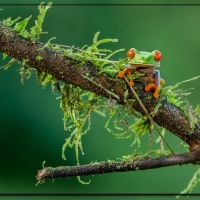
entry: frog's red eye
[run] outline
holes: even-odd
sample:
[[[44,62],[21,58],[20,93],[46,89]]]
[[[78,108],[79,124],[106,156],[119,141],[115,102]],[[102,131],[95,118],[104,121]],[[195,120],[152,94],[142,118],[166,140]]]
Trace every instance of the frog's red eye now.
[[[160,61],[162,58],[162,54],[158,51],[156,50],[154,54],[154,60],[156,61]]]
[[[127,53],[127,57],[130,58],[134,58],[136,53],[135,54],[135,49],[131,48],[133,49],[128,50]]]

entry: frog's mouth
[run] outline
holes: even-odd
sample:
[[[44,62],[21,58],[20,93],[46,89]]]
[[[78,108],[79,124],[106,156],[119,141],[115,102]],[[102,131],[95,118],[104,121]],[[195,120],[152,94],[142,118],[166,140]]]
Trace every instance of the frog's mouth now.
[[[133,68],[142,67],[160,67],[160,64],[159,63],[153,64],[137,63],[133,63],[135,64],[128,64],[128,68],[133,69]]]

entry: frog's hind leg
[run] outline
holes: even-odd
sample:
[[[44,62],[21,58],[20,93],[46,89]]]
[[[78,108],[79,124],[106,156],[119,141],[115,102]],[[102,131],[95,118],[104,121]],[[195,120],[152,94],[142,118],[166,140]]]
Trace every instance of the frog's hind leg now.
[[[157,85],[153,83],[148,83],[150,84],[146,84],[145,87],[145,91],[148,92],[152,90],[153,91],[155,91],[157,89]]]

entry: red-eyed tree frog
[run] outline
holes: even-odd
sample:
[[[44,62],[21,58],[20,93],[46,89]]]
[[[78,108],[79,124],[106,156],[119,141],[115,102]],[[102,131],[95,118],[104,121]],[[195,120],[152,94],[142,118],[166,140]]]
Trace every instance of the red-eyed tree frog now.
[[[121,71],[118,74],[119,77],[122,78],[127,74],[129,77],[130,83],[129,81],[130,86],[134,86],[133,78],[131,78],[131,75],[136,75],[143,74],[143,76],[139,78],[135,78],[134,80],[140,81],[144,83],[145,85],[145,90],[146,92],[153,91],[154,93],[154,97],[157,98],[159,97],[159,89],[165,84],[164,80],[160,78],[160,72],[159,70],[155,70],[155,68],[160,67],[160,61],[162,57],[161,53],[157,50],[150,52],[139,51],[134,48],[131,48],[131,49],[127,51],[127,56],[128,58],[126,67]]]

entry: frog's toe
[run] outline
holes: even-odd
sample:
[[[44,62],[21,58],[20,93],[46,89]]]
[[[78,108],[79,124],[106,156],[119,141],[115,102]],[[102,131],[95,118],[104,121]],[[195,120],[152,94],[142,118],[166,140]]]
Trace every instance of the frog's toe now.
[[[124,75],[124,71],[119,71],[118,76],[118,77],[123,78],[125,74]]]
[[[165,80],[164,79],[160,79],[160,83],[163,87],[165,84]]]
[[[153,95],[156,99],[159,98],[159,94],[158,90],[154,90],[156,91],[153,93]]]
[[[148,85],[145,85],[145,91],[148,92],[152,89],[151,88],[150,84],[146,84]]]
[[[130,80],[129,83],[130,86],[134,86],[135,82],[134,84],[133,80]]]

